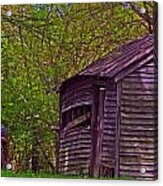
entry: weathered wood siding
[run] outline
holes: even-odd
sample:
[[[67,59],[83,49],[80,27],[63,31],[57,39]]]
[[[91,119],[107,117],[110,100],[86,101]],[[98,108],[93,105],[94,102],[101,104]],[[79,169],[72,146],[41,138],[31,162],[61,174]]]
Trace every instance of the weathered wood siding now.
[[[119,168],[120,172],[120,176],[128,176],[133,177],[136,179],[152,180],[157,179],[157,125],[158,127],[157,118],[157,68],[154,62],[150,62],[124,78],[122,81],[122,89],[121,100],[121,116],[120,135],[121,133],[120,142],[120,166]],[[145,173],[141,173],[141,171],[145,170]]]
[[[115,132],[116,114],[116,104],[117,100],[116,91],[116,84],[112,82],[112,83],[109,82],[105,93],[104,108],[104,117],[103,136],[102,157],[101,158],[101,175],[106,176],[114,176],[115,166]]]
[[[78,115],[78,113],[77,112],[78,118],[83,115],[86,110],[84,109],[89,105],[90,110],[93,97],[92,79],[86,78],[80,78],[82,79],[77,79],[66,86],[61,96],[61,111],[62,115],[61,124],[59,146],[58,171],[59,173],[72,175],[76,175],[89,174],[90,164],[91,142],[91,115],[90,118],[86,120],[88,121],[83,122],[75,127],[68,127],[65,131],[65,127],[61,126],[65,123],[63,115],[66,112],[68,112],[73,109],[74,114],[78,108],[79,109],[83,107],[84,111]],[[88,111],[91,113],[91,110]],[[81,119],[82,121],[82,116]]]
[[[77,175],[87,174],[89,173],[90,157],[91,142],[90,131],[90,125],[88,125],[84,127],[80,127],[70,130],[66,131],[65,133],[61,131],[60,138],[59,160],[59,172],[65,174],[74,175],[72,174]]]
[[[84,77],[82,77],[78,79],[76,78],[73,82],[69,83],[68,84],[64,89],[64,91],[61,95],[61,109],[62,111],[66,109],[67,109],[72,106],[72,107],[77,105],[78,104],[88,103],[92,103],[93,91],[93,90],[92,86],[93,82],[92,78]]]

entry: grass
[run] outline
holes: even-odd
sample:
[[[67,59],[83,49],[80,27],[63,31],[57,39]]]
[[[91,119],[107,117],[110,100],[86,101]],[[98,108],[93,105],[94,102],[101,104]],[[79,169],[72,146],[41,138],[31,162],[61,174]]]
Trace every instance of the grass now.
[[[88,176],[76,176],[72,175],[74,176],[63,175],[52,173],[43,172],[35,173],[31,171],[22,171],[16,172],[9,170],[2,170],[1,173],[1,177],[13,177],[28,178],[55,178],[70,179],[74,178],[75,179],[79,179],[88,178]]]
[[[9,170],[1,170],[1,177],[11,177],[28,178],[51,178],[68,179],[89,179],[106,180],[128,180],[132,179],[128,177],[114,178],[105,177],[95,178],[96,177],[93,178],[86,175],[64,175],[52,173],[43,172],[35,173],[31,171],[24,171],[16,172]]]

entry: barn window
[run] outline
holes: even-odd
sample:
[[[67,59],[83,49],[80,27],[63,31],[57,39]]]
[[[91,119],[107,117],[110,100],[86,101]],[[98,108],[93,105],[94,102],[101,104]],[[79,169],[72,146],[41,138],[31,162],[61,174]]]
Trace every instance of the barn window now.
[[[81,105],[83,106],[78,106],[70,109],[66,111],[63,113],[62,114],[62,126],[61,128],[65,130],[72,128],[83,126],[87,124],[90,124],[90,121],[89,123],[91,116],[91,105]]]

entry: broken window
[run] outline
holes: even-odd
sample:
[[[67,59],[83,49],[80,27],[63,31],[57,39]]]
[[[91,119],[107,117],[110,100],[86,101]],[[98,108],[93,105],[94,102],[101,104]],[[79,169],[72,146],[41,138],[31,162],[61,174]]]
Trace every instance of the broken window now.
[[[78,106],[74,108],[72,108],[66,111],[62,114],[62,126],[61,128],[65,130],[79,126],[80,127],[82,123],[82,127],[83,126],[87,124],[90,124],[91,112],[91,106],[89,105],[85,105],[83,106]]]

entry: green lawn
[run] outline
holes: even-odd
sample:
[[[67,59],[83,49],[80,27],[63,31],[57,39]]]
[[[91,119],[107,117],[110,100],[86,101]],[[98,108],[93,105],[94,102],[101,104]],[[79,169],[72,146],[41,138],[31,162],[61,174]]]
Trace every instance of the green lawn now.
[[[26,171],[14,172],[10,170],[2,170],[1,173],[1,177],[12,177],[29,178],[52,178],[69,179],[95,179],[108,180],[112,180],[112,179],[116,180],[117,178],[102,177],[100,178],[92,178],[88,176],[84,175],[75,176],[73,175],[63,175],[52,173],[43,172],[35,173],[31,171]],[[124,177],[120,177],[122,178],[118,178],[119,181],[119,179],[124,180],[128,180],[132,178]]]
[[[72,178],[79,179],[83,178],[87,178],[89,177],[83,176],[71,176],[61,175],[53,173],[42,172],[36,173],[35,173],[31,171],[25,171],[15,172],[7,170],[2,170],[1,173],[1,177],[15,177],[30,178],[68,178],[66,179],[70,178],[68,179]]]

